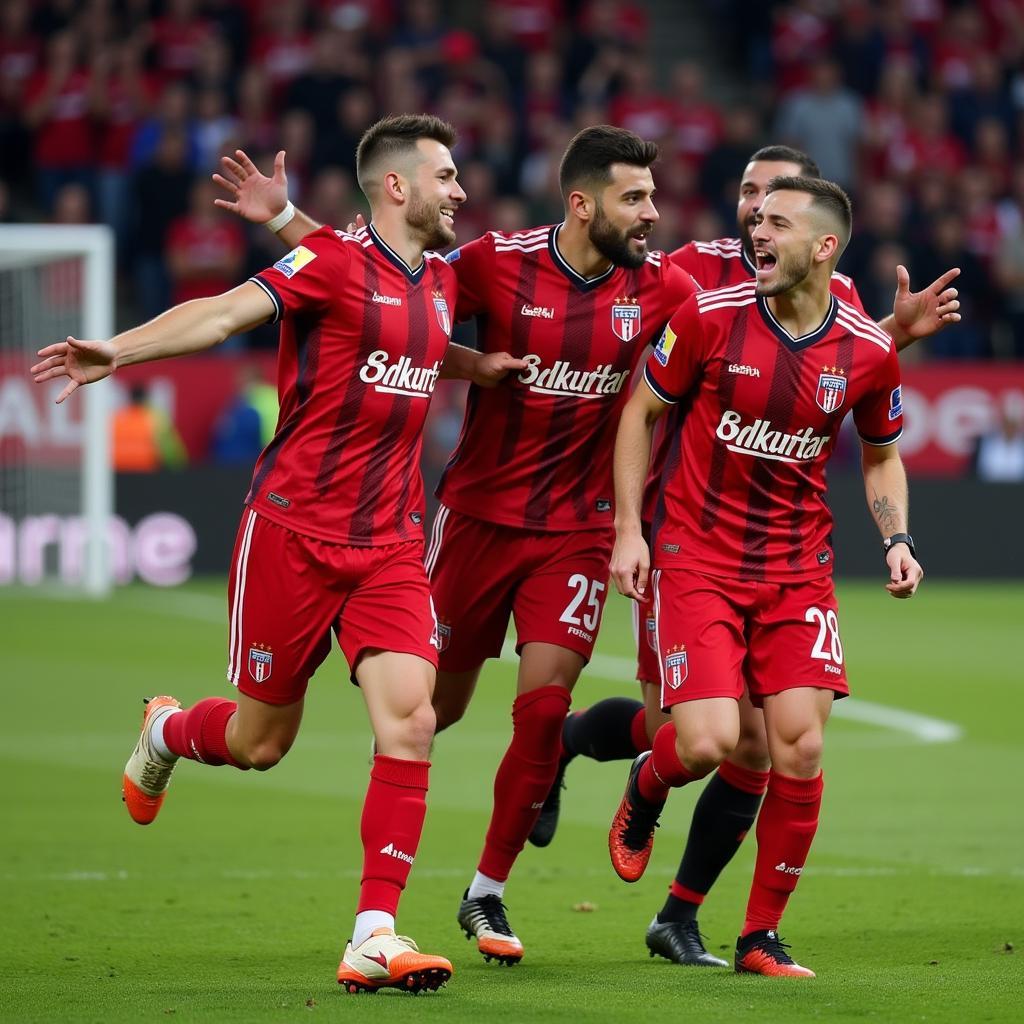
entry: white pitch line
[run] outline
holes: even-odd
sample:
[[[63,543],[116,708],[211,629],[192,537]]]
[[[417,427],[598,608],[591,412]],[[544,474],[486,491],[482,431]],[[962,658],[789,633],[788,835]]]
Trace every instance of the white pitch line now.
[[[943,878],[977,878],[1024,879],[1024,869],[1014,868],[1007,870],[969,866],[933,868],[916,864],[909,866],[808,866],[803,874],[826,878],[872,878],[904,876]],[[209,871],[187,871],[161,875],[164,880],[186,879],[191,880],[210,877],[239,881],[357,879],[361,877],[361,868],[326,871],[238,868]],[[12,884],[23,883],[116,883],[147,880],[150,876],[144,872],[121,870],[74,870],[61,872],[27,873],[6,872],[0,875],[0,881]],[[417,866],[414,870],[417,879],[449,879],[465,877],[465,867],[434,868]],[[578,866],[571,871],[573,878],[602,879],[607,880],[612,877],[608,866]],[[563,879],[562,872],[533,867],[528,871],[535,880]],[[672,877],[676,869],[651,865],[646,872],[646,877]]]
[[[928,744],[956,742],[963,737],[963,729],[958,724],[922,714],[851,697],[835,702],[832,713],[834,717],[896,731],[913,737],[916,741]],[[150,591],[133,591],[130,599],[133,606],[158,613],[173,614],[202,621],[227,624],[227,598],[195,593],[183,593],[172,590]],[[635,679],[636,664],[633,659],[595,653],[584,671],[584,675],[624,684]],[[514,663],[518,661],[513,640],[506,639],[501,655],[501,661]]]
[[[893,730],[910,735],[921,743],[954,743],[963,737],[963,729],[956,723],[851,697],[834,702],[832,713],[835,717]],[[595,653],[584,671],[584,675],[622,683],[635,679],[636,664],[633,659]],[[505,640],[500,660],[511,662],[518,661],[513,640]]]

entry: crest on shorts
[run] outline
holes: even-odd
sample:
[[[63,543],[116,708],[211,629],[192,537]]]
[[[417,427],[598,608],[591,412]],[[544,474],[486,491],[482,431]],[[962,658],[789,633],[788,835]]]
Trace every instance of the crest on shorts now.
[[[830,414],[841,406],[845,398],[847,383],[845,369],[834,367],[823,367],[822,372],[819,376],[816,394],[816,401],[818,405],[825,413]]]
[[[636,297],[617,297],[611,309],[612,328],[615,335],[623,342],[627,343],[633,340],[639,335],[641,327],[641,307]]]
[[[451,330],[451,323],[448,305],[443,293],[437,289],[432,292],[433,303],[438,322],[445,334],[450,336]]]
[[[269,647],[261,644],[254,644],[249,648],[248,665],[248,671],[251,678],[257,683],[262,683],[269,679],[272,673],[273,654]]]
[[[433,646],[440,652],[446,651],[450,643],[452,631],[451,624],[440,620],[436,620],[435,634],[432,640]]]
[[[688,664],[687,653],[684,645],[675,645],[669,651],[665,659],[665,677],[667,685],[673,689],[678,689],[685,681],[688,675]]]
[[[646,636],[649,647],[653,650],[657,651],[656,632],[657,623],[653,614],[647,616],[645,620]]]

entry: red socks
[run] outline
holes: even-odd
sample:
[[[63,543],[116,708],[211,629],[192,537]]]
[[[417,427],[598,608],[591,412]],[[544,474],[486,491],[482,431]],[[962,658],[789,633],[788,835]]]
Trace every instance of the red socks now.
[[[771,770],[767,792],[757,820],[756,833],[758,848],[754,875],[742,935],[755,931],[777,929],[790,895],[796,887],[817,828],[823,789],[823,777],[820,772],[814,779],[802,779],[785,776]]]
[[[163,728],[164,741],[168,749],[176,755],[212,766],[229,765],[244,770],[249,770],[237,763],[231,755],[226,742],[226,728],[237,707],[236,702],[221,698],[210,697],[202,700],[186,710],[168,715]]]
[[[518,696],[512,706],[513,732],[512,739],[495,777],[493,812],[478,869],[481,873],[497,881],[505,881],[533,826],[556,775],[561,748],[561,729],[571,701],[570,692],[561,686],[549,685]]]
[[[420,840],[426,809],[426,797],[430,762],[395,759],[381,754],[375,754],[361,820],[361,834],[364,856],[358,911],[376,910],[395,915],[401,893],[405,886]]]
[[[667,798],[669,789],[683,786],[704,776],[691,773],[681,762],[676,751],[676,733],[674,724],[670,722],[660,727],[654,738],[651,754],[641,767],[637,780],[640,795],[649,802],[656,804],[663,803]]]
[[[630,737],[632,742],[636,749],[637,755],[651,749],[651,742],[648,736],[646,721],[646,710],[642,705],[634,715],[631,721],[630,730]]]

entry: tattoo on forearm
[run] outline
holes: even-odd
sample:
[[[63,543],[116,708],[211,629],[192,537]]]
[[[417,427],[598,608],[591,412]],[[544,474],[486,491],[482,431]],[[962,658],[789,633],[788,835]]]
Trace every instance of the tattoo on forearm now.
[[[872,510],[881,529],[887,534],[895,532],[899,521],[898,511],[887,496],[876,496],[872,502]]]

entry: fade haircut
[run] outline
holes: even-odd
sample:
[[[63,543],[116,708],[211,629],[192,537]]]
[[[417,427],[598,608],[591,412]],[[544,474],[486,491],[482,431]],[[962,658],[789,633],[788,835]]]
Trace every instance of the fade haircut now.
[[[821,172],[816,162],[807,154],[800,150],[784,145],[770,145],[760,149],[751,156],[748,163],[760,161],[792,163],[800,167],[800,176],[811,178],[821,178]]]
[[[608,185],[612,179],[612,165],[619,164],[647,168],[658,158],[659,150],[655,143],[646,141],[628,130],[608,125],[598,125],[583,129],[572,139],[562,159],[559,169],[559,184],[564,200],[576,187],[584,187],[595,191]]]
[[[840,225],[839,240],[841,253],[850,239],[852,227],[852,205],[849,197],[842,187],[834,182],[819,178],[812,178],[800,176],[776,176],[769,180],[766,189],[766,196],[779,191],[793,191],[805,193],[812,197],[812,207],[823,212]]]
[[[360,188],[366,195],[371,167],[383,160],[391,161],[397,157],[405,156],[415,149],[417,142],[422,139],[435,140],[451,150],[456,140],[456,132],[452,125],[432,115],[403,115],[388,115],[370,126],[361,137],[356,154],[356,176]]]

